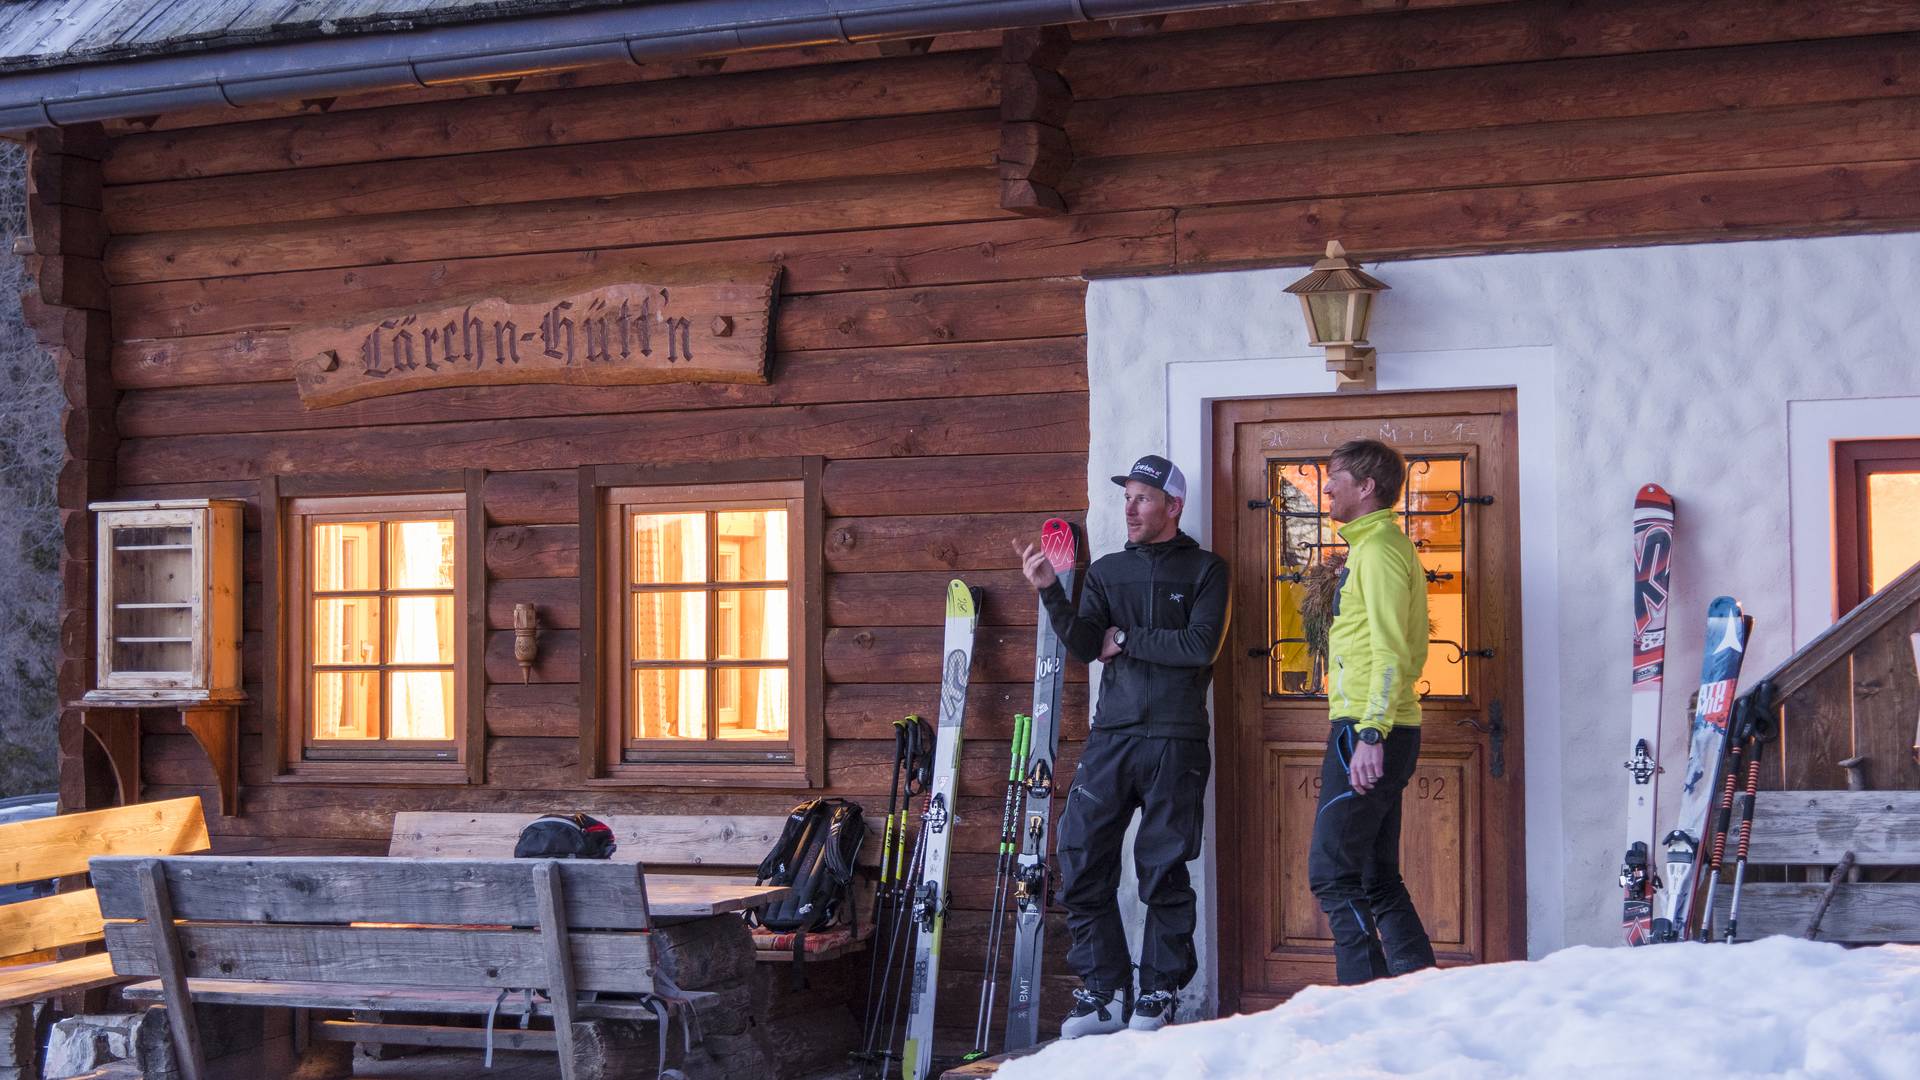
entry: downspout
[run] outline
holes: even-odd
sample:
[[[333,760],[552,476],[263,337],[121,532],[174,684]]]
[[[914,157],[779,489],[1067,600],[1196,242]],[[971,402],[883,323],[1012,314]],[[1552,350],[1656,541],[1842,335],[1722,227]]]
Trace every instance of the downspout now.
[[[1243,5],[1271,0],[680,0],[673,2],[465,24],[394,33],[369,33],[199,53],[58,67],[0,75],[0,133],[218,106],[233,106],[508,78],[622,62],[631,64],[792,46],[858,42],[982,30],[1092,22]]]

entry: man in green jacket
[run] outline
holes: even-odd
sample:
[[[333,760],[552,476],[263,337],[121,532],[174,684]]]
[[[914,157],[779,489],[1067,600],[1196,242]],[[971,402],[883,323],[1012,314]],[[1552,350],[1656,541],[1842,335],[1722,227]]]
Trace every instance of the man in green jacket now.
[[[1332,928],[1338,982],[1350,985],[1435,965],[1432,947],[1398,868],[1403,793],[1414,773],[1419,750],[1421,713],[1414,686],[1426,662],[1429,632],[1425,573],[1412,543],[1396,523],[1391,505],[1399,498],[1406,472],[1404,460],[1393,448],[1375,440],[1353,440],[1334,450],[1325,487],[1331,514],[1348,549],[1329,634],[1329,701],[1331,725],[1308,864],[1309,883]]]

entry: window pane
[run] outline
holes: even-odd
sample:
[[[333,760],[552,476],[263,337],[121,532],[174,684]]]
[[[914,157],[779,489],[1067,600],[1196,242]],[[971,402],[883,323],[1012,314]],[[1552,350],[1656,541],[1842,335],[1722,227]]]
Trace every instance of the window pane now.
[[[317,592],[374,590],[379,589],[378,548],[380,526],[378,522],[355,522],[351,523],[322,523],[313,526],[313,590]]]
[[[370,740],[379,738],[378,676],[373,672],[317,672],[314,676],[313,707],[313,739],[318,740]]]
[[[635,669],[633,673],[631,708],[631,736],[640,739],[683,739],[704,740],[706,736],[706,672],[702,669]]]
[[[454,701],[454,673],[447,671],[388,672],[390,738],[398,740],[448,740],[452,738]]]
[[[633,658],[637,660],[706,660],[706,594],[702,592],[641,592],[634,594],[632,636]]]
[[[389,522],[389,589],[448,589],[454,587],[455,559],[455,539],[454,522],[450,519]]]
[[[407,596],[388,599],[389,654],[387,662],[397,664],[450,664],[454,662],[455,636],[453,596]]]
[[[1874,472],[1867,477],[1870,586],[1873,591],[1880,590],[1920,560],[1920,472]]]
[[[633,516],[630,537],[632,582],[638,584],[679,583],[702,582],[706,580],[705,513],[637,514]]]
[[[784,581],[788,578],[787,555],[788,548],[787,511],[781,510],[724,511],[716,513],[716,581]]]
[[[716,670],[714,682],[716,735],[722,740],[761,739],[784,740],[788,734],[788,671],[782,668],[770,669],[721,668]]]
[[[1466,604],[1464,535],[1466,514],[1460,499],[1465,493],[1465,459],[1458,457],[1410,459],[1404,510],[1428,511],[1399,518],[1416,547],[1421,563],[1430,576],[1427,586],[1431,644],[1417,691],[1424,697],[1465,696],[1468,685],[1468,666],[1459,650],[1471,648]]]
[[[315,624],[312,662],[323,665],[354,664],[377,664],[381,662],[379,654],[379,599],[374,597],[324,598],[315,601]]]
[[[788,597],[785,589],[721,590],[715,594],[717,628],[716,641],[719,659],[775,660],[788,658]]]

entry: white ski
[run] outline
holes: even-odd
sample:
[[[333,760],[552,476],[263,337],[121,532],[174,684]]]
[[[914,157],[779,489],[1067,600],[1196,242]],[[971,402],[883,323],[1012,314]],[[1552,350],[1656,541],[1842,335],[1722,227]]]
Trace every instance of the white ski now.
[[[935,738],[934,771],[928,806],[923,818],[924,870],[912,894],[910,914],[917,928],[911,983],[910,1006],[902,1057],[902,1080],[924,1080],[931,1076],[935,1010],[941,940],[950,900],[947,876],[959,782],[963,718],[979,609],[979,596],[961,580],[950,580],[947,594],[939,718]]]
[[[1065,645],[1055,634],[1044,601],[1039,606],[1031,740],[1025,784],[1026,802],[1020,852],[1015,871],[1016,933],[1003,1050],[1012,1051],[1032,1046],[1039,1038],[1039,990],[1042,976],[1045,920],[1052,874],[1048,858],[1054,762],[1059,742],[1059,704],[1064,675]],[[1043,525],[1041,547],[1072,604],[1074,598],[1078,544],[1073,525],[1056,517]]]

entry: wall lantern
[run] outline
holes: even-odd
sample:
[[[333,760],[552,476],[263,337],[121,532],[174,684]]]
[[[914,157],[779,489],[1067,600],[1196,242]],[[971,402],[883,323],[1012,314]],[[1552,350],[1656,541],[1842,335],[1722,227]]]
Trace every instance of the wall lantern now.
[[[1298,296],[1308,325],[1310,344],[1325,349],[1328,370],[1335,373],[1337,390],[1372,390],[1375,385],[1375,350],[1366,342],[1374,295],[1390,287],[1362,270],[1337,240],[1328,242],[1325,258],[1316,262],[1308,274],[1284,290]]]

